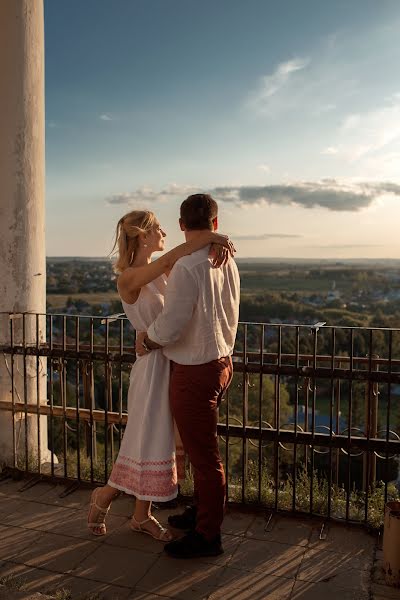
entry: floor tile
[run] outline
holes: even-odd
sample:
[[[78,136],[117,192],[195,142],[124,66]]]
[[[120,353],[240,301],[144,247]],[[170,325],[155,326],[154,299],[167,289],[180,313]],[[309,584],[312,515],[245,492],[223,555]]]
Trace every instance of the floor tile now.
[[[303,521],[293,518],[284,518],[280,516],[273,515],[269,524],[265,517],[256,517],[253,521],[246,533],[246,537],[289,544],[294,545],[307,546],[312,532],[312,523],[307,521]]]
[[[375,600],[400,600],[400,589],[385,585],[381,584],[373,583],[371,585],[371,597]]]
[[[18,554],[18,556],[13,558],[13,561],[32,566],[42,567],[49,570],[64,573],[73,569],[99,546],[99,544],[70,537],[47,533],[43,533],[38,538],[37,542]]]
[[[131,549],[126,549],[104,544],[97,546],[97,550],[80,563],[72,575],[107,583],[110,584],[133,588],[152,566],[158,557],[156,555],[142,552]]]
[[[288,600],[294,584],[294,580],[262,573],[247,572],[227,567],[219,579],[218,583],[219,589],[211,594],[210,600],[267,600]]]
[[[272,542],[265,541],[244,539],[240,545],[229,563],[229,567],[249,571],[262,572],[265,574],[290,578],[295,578],[302,561],[305,549],[299,546],[293,546]]]
[[[37,532],[21,528],[0,526],[0,558],[4,560],[9,560],[18,555],[26,548],[37,542],[41,534]]]
[[[125,521],[119,528],[104,536],[105,543],[114,546],[122,547],[126,549],[133,549],[147,553],[159,554],[163,553],[164,543],[157,540],[148,535],[141,533],[132,531],[130,527],[130,521],[125,519]]]
[[[313,562],[323,565],[335,565],[339,568],[351,568],[371,572],[373,561],[373,557],[372,553],[366,553],[363,549],[355,550],[352,552],[346,551],[333,553],[329,551],[318,548],[307,548],[304,558],[304,565]]]
[[[57,484],[54,488],[40,498],[41,502],[52,505],[76,509],[86,510],[89,504],[91,494],[92,490],[88,488],[78,488],[64,496],[62,495],[72,487],[70,486]]]
[[[0,496],[5,495],[9,497],[13,497],[25,500],[35,500],[45,495],[54,489],[57,486],[53,483],[45,481],[39,481],[33,485],[29,486],[29,484],[34,482],[37,478],[25,478],[18,480],[8,479],[1,483],[0,484]]]
[[[367,590],[370,578],[370,571],[361,569],[354,568],[354,564],[349,556],[331,552],[322,552],[315,549],[311,549],[305,553],[297,578],[304,581],[329,583],[334,586],[340,588]]]
[[[205,564],[193,559],[180,560],[162,556],[157,561],[141,580],[137,583],[136,588],[144,591],[175,598],[182,600],[199,600],[207,597],[217,586],[218,579],[222,571],[222,567],[214,565]]]
[[[137,590],[133,590],[128,597],[128,600],[166,600],[171,599],[173,600],[173,597],[167,596],[161,596],[157,594],[144,592]]]
[[[71,593],[72,600],[85,600],[92,595],[100,600],[125,600],[131,597],[129,588],[111,585],[103,582],[99,582],[70,575],[65,575],[58,583],[48,587],[48,592],[54,594],[54,593],[63,589]]]
[[[74,513],[68,509],[44,504],[38,502],[21,500],[15,505],[15,509],[7,514],[6,524],[37,530],[46,531],[53,528],[56,523],[68,523],[68,518]],[[2,517],[2,524],[6,520]]]
[[[58,587],[62,587],[63,575],[58,573],[21,564],[10,562],[3,565],[0,569],[0,577],[9,577],[19,585],[24,591],[33,593],[36,592],[47,593],[48,591]]]
[[[300,581],[297,581],[294,586],[290,600],[365,600],[369,600],[369,592],[355,588],[355,589],[346,590],[327,583],[316,583]]]
[[[218,556],[212,557],[208,557],[200,558],[199,561],[204,563],[220,565],[228,565],[237,551],[239,546],[243,543],[243,538],[232,535],[222,535],[222,542],[224,553]]]
[[[347,526],[339,524],[332,523],[325,526],[324,533],[327,539],[319,540],[320,527],[314,527],[311,536],[309,546],[340,553],[343,552],[351,552],[363,550],[366,553],[372,553],[377,539],[361,528]]]
[[[222,532],[227,534],[239,536],[244,536],[246,532],[254,520],[255,518],[254,514],[243,513],[234,511],[229,511],[225,516],[222,526]]]
[[[63,535],[63,534],[88,540],[98,542],[104,542],[108,536],[125,524],[127,520],[126,517],[111,515],[112,514],[107,515],[106,521],[107,533],[105,536],[96,536],[91,533],[87,526],[87,511],[79,510],[68,510],[68,513],[64,513],[63,519],[55,521],[53,526],[48,526],[47,531],[49,531]]]
[[[14,515],[20,508],[22,509],[26,506],[26,502],[18,498],[5,496],[0,496],[0,524],[5,524],[5,525],[9,524],[10,520],[9,515]]]

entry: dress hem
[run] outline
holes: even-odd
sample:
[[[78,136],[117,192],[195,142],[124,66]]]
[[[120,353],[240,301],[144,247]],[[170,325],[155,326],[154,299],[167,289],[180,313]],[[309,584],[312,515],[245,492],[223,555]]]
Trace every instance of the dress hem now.
[[[166,502],[172,500],[176,498],[178,494],[178,489],[173,495],[165,496],[156,496],[137,494],[136,492],[124,487],[109,480],[107,483],[110,486],[129,495],[133,495],[136,499],[146,501]]]

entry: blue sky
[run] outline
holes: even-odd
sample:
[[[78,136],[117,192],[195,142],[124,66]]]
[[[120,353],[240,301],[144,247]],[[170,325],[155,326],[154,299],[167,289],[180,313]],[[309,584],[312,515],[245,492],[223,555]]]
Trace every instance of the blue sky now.
[[[154,210],[167,232],[169,248],[182,240],[176,221],[180,202],[192,191],[209,190],[220,203],[220,229],[235,238],[239,256],[336,257],[400,257],[398,226],[400,217],[400,3],[396,0],[313,1],[221,0],[45,0],[46,84],[47,255],[105,256],[111,248],[114,225],[122,214],[137,207]]]

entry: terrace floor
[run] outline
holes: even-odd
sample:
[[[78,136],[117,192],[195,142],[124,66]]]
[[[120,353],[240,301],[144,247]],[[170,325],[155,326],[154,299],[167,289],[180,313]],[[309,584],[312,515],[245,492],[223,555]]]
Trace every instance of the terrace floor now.
[[[221,557],[181,561],[164,556],[162,544],[147,536],[131,532],[127,526],[133,510],[133,501],[125,495],[114,502],[107,522],[109,534],[98,539],[87,532],[85,520],[91,490],[80,488],[65,496],[65,486],[42,482],[28,488],[25,480],[14,481],[7,479],[0,483],[0,600],[37,600],[47,594],[60,600],[159,600],[170,598],[185,600],[366,600],[400,599],[400,591],[384,585],[380,569],[381,553],[377,538],[360,529],[337,524],[326,524],[320,537],[322,522],[274,515],[268,523],[264,513],[228,511],[223,528],[224,553]],[[158,510],[158,518],[165,523],[170,510]]]

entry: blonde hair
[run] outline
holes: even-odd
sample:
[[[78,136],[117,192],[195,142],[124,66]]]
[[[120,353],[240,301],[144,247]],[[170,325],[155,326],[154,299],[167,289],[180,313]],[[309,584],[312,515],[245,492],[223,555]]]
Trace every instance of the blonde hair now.
[[[119,220],[116,229],[115,242],[111,254],[117,256],[117,260],[113,265],[113,269],[117,274],[121,273],[132,264],[136,252],[139,244],[139,234],[149,232],[158,222],[153,212],[149,211],[142,211],[136,210],[128,213]]]

